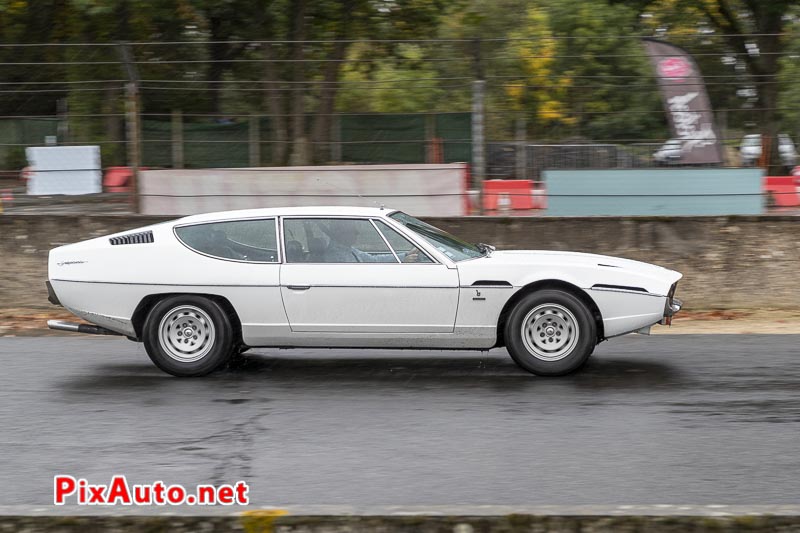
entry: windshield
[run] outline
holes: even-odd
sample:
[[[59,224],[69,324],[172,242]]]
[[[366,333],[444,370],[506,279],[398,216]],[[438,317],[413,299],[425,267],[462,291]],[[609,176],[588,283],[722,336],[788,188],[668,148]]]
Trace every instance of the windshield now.
[[[480,257],[484,255],[478,246],[468,243],[450,234],[427,223],[401,212],[397,212],[390,215],[391,218],[400,223],[410,230],[417,234],[449,258],[456,262],[468,259]]]

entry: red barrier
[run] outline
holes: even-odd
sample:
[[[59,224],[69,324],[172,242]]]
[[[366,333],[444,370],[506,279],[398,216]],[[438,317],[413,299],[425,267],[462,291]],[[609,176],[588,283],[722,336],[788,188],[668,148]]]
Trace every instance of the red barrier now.
[[[796,176],[768,176],[763,179],[762,191],[771,197],[773,206],[780,207],[795,207],[800,206],[800,197],[797,193]]]
[[[107,167],[103,180],[103,187],[106,192],[128,192],[130,189],[130,180],[132,175],[132,171],[131,167],[123,166]]]
[[[132,168],[127,166],[113,166],[106,169],[103,179],[103,187],[105,192],[129,192],[131,187]],[[140,170],[149,170],[149,167],[140,167]]]
[[[487,211],[502,209],[528,210],[541,207],[534,204],[533,192],[534,190],[532,180],[488,180],[483,183],[483,208]]]

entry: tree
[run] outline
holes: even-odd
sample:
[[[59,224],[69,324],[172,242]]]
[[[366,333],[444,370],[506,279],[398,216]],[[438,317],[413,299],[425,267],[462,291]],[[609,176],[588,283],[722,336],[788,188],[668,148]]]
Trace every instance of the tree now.
[[[634,30],[635,10],[621,5],[609,5],[606,0],[586,0],[578,3],[565,0],[501,0],[488,12],[483,1],[467,0],[467,5],[444,19],[443,32],[446,37],[466,38],[473,36],[485,38],[481,45],[485,71],[489,80],[487,107],[490,111],[489,134],[496,138],[509,133],[514,117],[526,119],[531,133],[538,140],[566,138],[600,140],[632,139],[648,137],[662,138],[665,134],[665,120],[659,104],[655,83],[648,85],[649,66],[637,40],[629,37]]]
[[[710,26],[721,33],[729,46],[743,58],[757,92],[758,106],[761,111],[761,123],[762,141],[769,150],[763,150],[768,156],[768,173],[774,175],[783,173],[778,147],[777,136],[780,117],[778,106],[780,61],[787,40],[784,33],[787,12],[800,4],[797,0],[622,0],[622,3],[634,6],[642,13],[666,3],[670,4],[673,10],[693,10],[701,14]],[[615,3],[621,0],[610,0]]]

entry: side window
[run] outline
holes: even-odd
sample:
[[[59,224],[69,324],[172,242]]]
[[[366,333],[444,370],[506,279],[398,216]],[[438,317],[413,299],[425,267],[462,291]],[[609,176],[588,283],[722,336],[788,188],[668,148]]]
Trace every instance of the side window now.
[[[369,221],[358,219],[302,219],[290,218],[283,221],[286,256],[287,263],[309,262],[309,263],[397,263],[395,256]]]
[[[389,243],[402,263],[433,263],[434,261],[422,251],[416,248],[414,244],[401,234],[382,221],[376,219],[374,221],[383,235]]]
[[[175,229],[176,236],[184,245],[197,252],[218,258],[254,262],[278,262],[277,244],[275,219],[261,219],[224,222],[206,223],[179,227]]]

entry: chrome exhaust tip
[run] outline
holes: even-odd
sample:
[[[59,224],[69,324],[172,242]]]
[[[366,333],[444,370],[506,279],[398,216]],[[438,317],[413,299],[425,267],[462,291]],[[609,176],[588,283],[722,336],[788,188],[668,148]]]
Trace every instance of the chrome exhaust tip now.
[[[112,335],[119,336],[120,334],[102,327],[90,324],[70,322],[61,320],[48,320],[47,323],[49,329],[72,332],[100,335]]]

